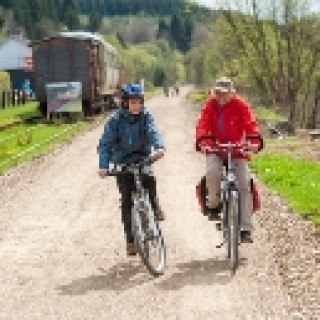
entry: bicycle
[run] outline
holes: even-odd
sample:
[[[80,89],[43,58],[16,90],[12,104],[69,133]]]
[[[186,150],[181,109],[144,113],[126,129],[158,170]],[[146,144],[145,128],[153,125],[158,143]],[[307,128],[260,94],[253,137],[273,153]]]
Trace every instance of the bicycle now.
[[[155,219],[154,211],[151,204],[148,190],[143,187],[142,180],[143,168],[147,165],[151,165],[156,159],[149,157],[145,159],[129,165],[116,165],[115,168],[109,171],[109,176],[116,176],[124,174],[133,174],[135,186],[135,189],[132,193],[132,197],[133,203],[131,212],[132,218],[132,228],[135,244],[137,247],[142,261],[152,275],[157,276],[164,274],[166,263],[166,249],[164,239],[159,224]]]
[[[216,154],[222,151],[227,153],[227,159],[224,165],[224,169],[221,184],[221,193],[222,213],[221,222],[216,225],[218,231],[222,231],[223,235],[223,242],[215,247],[220,248],[226,243],[227,245],[227,250],[226,254],[232,273],[234,274],[238,266],[239,256],[239,245],[241,244],[240,235],[241,216],[240,195],[236,176],[234,166],[232,154],[235,152],[247,153],[249,152],[248,143],[233,143],[229,142],[225,143],[219,143],[213,135],[202,135],[196,142],[197,150],[200,150],[200,142],[205,139],[211,139],[217,147],[212,149],[207,153],[214,153]],[[262,138],[258,135],[253,134],[246,136],[247,140],[251,138],[255,139],[259,139],[260,146],[262,146]]]

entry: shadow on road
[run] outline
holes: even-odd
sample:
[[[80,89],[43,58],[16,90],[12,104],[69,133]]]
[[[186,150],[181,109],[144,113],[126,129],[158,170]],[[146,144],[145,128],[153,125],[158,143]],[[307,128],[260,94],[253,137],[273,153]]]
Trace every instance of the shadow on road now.
[[[166,290],[178,290],[185,286],[191,286],[219,284],[228,284],[231,279],[231,274],[228,266],[226,261],[218,260],[212,258],[207,260],[196,260],[184,263],[180,263],[174,266],[173,272],[171,276],[162,281],[157,284],[161,289]]]
[[[86,278],[82,278],[74,280],[69,284],[65,285],[61,285],[56,288],[56,290],[60,291],[59,295],[85,295],[88,291],[99,290],[112,290],[117,291],[126,290],[138,286],[151,280],[145,268],[140,261],[131,261],[124,263],[120,263],[107,270],[100,268],[99,271],[103,274],[96,275],[92,275]]]

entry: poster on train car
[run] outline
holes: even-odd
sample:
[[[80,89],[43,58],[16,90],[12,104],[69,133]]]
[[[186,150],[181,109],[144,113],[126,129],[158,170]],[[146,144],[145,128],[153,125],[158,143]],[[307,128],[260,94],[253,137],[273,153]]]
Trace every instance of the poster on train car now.
[[[60,82],[58,83],[49,83],[46,85],[47,99],[47,113],[48,117],[51,113],[66,113],[64,112],[73,113],[78,113],[82,112],[82,82]]]

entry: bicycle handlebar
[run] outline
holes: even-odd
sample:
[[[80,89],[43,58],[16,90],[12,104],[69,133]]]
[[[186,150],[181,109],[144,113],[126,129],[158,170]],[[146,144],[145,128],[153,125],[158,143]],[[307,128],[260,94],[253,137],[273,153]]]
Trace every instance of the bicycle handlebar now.
[[[121,164],[117,166],[118,168],[113,169],[108,172],[108,176],[118,176],[124,174],[131,173],[136,169],[140,169],[147,165],[151,165],[153,163],[158,160],[152,156],[150,156],[148,157],[132,164],[125,164],[121,165]],[[120,170],[119,168],[120,166]]]
[[[200,143],[202,140],[209,139],[213,141],[213,142],[217,147],[218,148],[212,150],[212,152],[217,152],[223,150],[227,151],[230,150],[230,151],[235,150],[242,151],[246,152],[249,151],[248,146],[249,146],[248,142],[240,142],[230,143],[232,142],[222,143],[218,142],[216,137],[213,135],[209,134],[207,135],[203,135],[196,139],[196,150],[200,150],[201,146],[200,147]],[[248,134],[247,136],[246,134],[246,139],[258,139],[259,141],[259,152],[263,147],[263,141],[262,137],[258,134]]]

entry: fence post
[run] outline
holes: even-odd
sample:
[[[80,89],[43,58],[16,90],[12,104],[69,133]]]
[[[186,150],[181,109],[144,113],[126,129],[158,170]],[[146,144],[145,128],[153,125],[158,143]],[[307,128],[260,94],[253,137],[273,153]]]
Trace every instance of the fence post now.
[[[22,95],[22,104],[24,105],[26,102],[26,91],[24,90],[21,91]]]
[[[22,98],[22,91],[21,90],[17,90],[17,103],[20,107],[21,104]]]
[[[9,90],[7,93],[7,104],[9,107],[11,100],[11,94]]]
[[[15,106],[16,102],[15,104],[16,101],[15,100],[15,90],[12,91],[11,100],[12,106]]]

